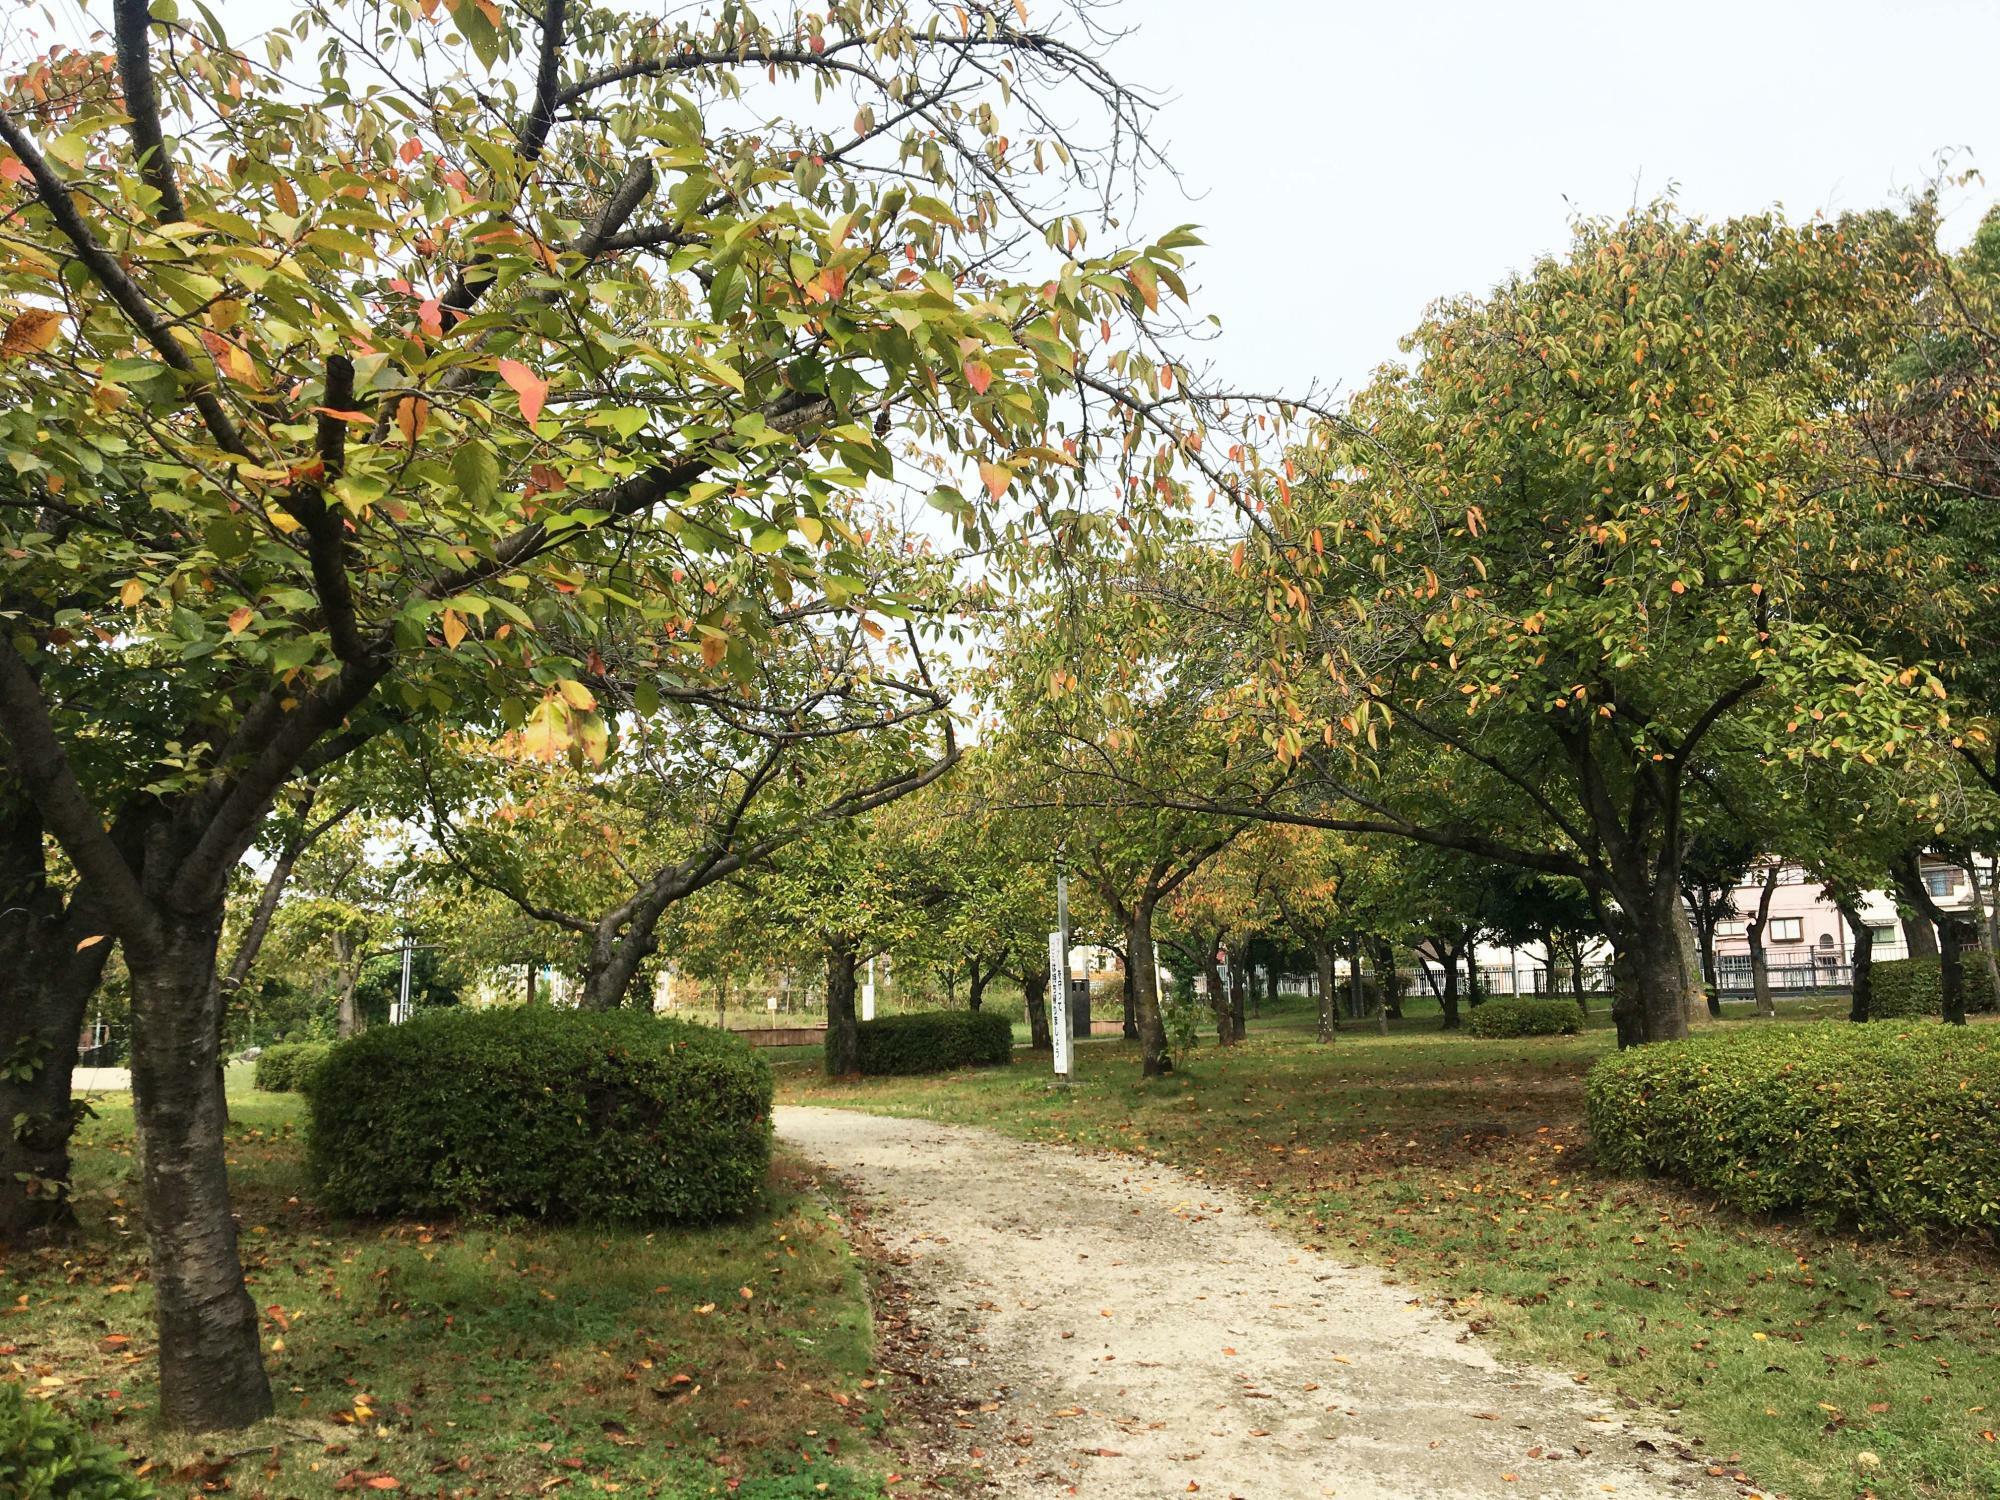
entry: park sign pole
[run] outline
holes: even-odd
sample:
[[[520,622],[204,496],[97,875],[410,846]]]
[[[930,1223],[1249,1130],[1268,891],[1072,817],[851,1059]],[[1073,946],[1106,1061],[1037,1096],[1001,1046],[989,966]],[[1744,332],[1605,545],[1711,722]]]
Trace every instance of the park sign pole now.
[[[1057,1085],[1068,1086],[1071,1076],[1073,1040],[1069,1014],[1069,994],[1070,972],[1066,873],[1059,864],[1057,871],[1058,928],[1049,937],[1049,999],[1053,1066]]]
[[[875,956],[871,955],[868,961],[866,975],[862,990],[860,1020],[869,1021],[875,1020],[876,1001]]]

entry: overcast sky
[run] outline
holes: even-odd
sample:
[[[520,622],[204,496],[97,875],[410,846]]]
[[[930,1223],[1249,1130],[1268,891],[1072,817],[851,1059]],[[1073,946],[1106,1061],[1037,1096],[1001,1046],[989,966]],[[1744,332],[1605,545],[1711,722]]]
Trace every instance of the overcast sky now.
[[[1994,181],[1951,196],[1953,233],[1966,236],[2000,185],[2000,96],[1991,83],[2000,48],[2000,5],[1942,0],[1670,0],[1666,3],[1552,0],[1128,0],[1138,31],[1117,49],[1121,72],[1171,92],[1161,123],[1194,201],[1158,181],[1145,211],[1151,228],[1189,218],[1204,225],[1199,307],[1223,318],[1220,367],[1236,384],[1363,382],[1436,296],[1479,291],[1565,242],[1572,214],[1611,214],[1673,186],[1688,210],[1718,216],[1781,204],[1796,217],[1881,204],[1932,178],[1945,151],[1957,167],[1984,165]]]
[[[2000,4],[1984,0],[1382,0],[1126,0],[1103,13],[1134,29],[1112,54],[1118,74],[1166,95],[1158,129],[1184,179],[1155,178],[1137,229],[1197,221],[1208,242],[1196,260],[1197,308],[1224,321],[1213,355],[1229,385],[1258,389],[1361,384],[1436,296],[1479,291],[1565,242],[1571,216],[1609,214],[1673,188],[1687,210],[1717,216],[1781,205],[1795,217],[1876,205],[1972,165],[2000,174],[2000,96],[1990,77],[2000,50]],[[80,29],[80,0],[3,0],[8,41],[23,27],[45,35],[44,5],[62,32]],[[295,11],[292,0],[228,0],[215,6],[240,44]],[[1966,236],[1994,192],[1981,183],[1948,195],[1952,236]],[[685,0],[622,0],[634,13],[685,8]],[[1026,0],[1031,22],[1053,19],[1054,0]],[[81,0],[103,18],[108,0]]]

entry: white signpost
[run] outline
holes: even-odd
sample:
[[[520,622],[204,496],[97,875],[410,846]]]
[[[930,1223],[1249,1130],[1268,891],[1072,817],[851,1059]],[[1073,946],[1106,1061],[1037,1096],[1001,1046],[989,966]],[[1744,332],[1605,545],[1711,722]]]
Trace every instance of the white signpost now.
[[[875,1019],[876,1003],[875,959],[871,956],[869,960],[861,997],[860,1021],[870,1021]]]
[[[1049,935],[1049,998],[1053,1069],[1058,1085],[1068,1085],[1071,1076],[1073,1039],[1069,1008],[1070,973],[1066,875],[1059,868],[1057,884],[1058,906],[1058,929]]]

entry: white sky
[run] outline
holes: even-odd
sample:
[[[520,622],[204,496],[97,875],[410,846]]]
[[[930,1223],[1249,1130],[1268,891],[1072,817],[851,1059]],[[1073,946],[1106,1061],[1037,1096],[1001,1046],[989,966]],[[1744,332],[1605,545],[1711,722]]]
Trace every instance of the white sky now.
[[[1198,221],[1209,246],[1197,253],[1198,309],[1221,316],[1225,333],[1212,354],[1235,386],[1362,384],[1436,296],[1481,291],[1565,241],[1571,214],[1612,214],[1675,185],[1687,210],[1715,217],[1781,204],[1795,217],[1878,205],[1932,178],[1941,151],[1957,151],[1953,169],[1981,164],[1994,182],[1952,196],[1951,233],[1963,239],[2000,186],[2000,98],[1991,81],[2000,46],[2000,5],[1962,0],[1356,0],[1129,0],[1122,10],[1139,28],[1116,52],[1122,74],[1172,93],[1160,124],[1193,202],[1162,179],[1148,196],[1144,227]]]

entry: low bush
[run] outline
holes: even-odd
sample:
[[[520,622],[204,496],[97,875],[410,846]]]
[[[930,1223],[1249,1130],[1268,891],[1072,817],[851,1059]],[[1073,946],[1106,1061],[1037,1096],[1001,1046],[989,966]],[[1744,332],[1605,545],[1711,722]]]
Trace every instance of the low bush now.
[[[265,1049],[255,1062],[254,1085],[257,1090],[268,1092],[290,1092],[303,1091],[307,1078],[328,1057],[332,1043],[315,1042],[311,1043],[280,1043]]]
[[[858,1067],[863,1075],[905,1075],[943,1071],[963,1066],[1010,1063],[1012,1052],[1012,1027],[1004,1017],[982,1011],[956,1010],[894,1015],[858,1023]]]
[[[773,1082],[769,1065],[738,1038],[719,1030],[632,1012],[584,1013],[538,1008],[438,1013],[370,1031],[337,1046],[308,1081],[308,1164],[322,1204],[335,1212],[359,1215],[476,1213],[604,1222],[681,1223],[710,1221],[744,1212],[758,1199],[769,1167]]]
[[[1941,960],[1933,956],[1894,960],[1875,960],[1870,966],[1871,983],[1870,1020],[1902,1020],[1943,1014]],[[1992,979],[1981,953],[1974,951],[1961,955],[1968,1012],[1992,1011],[1996,1006]]]
[[[1548,1035],[1574,1035],[1581,1029],[1582,1013],[1575,1000],[1554,997],[1546,998],[1521,996],[1487,1000],[1470,1011],[1469,1026],[1472,1035],[1483,1038],[1507,1038]]]
[[[17,1382],[0,1379],[0,1494],[11,1500],[156,1500],[156,1490],[132,1472],[122,1456],[47,1403],[28,1399]]]
[[[1615,1171],[1668,1177],[1696,1187],[1745,1212],[1798,1212],[1822,1226],[1846,1222],[1866,1229],[1936,1227],[2000,1231],[2000,1051],[1982,1031],[1922,1025],[1907,1029],[1820,1023],[1793,1027],[1773,1027],[1635,1048],[1599,1060],[1587,1078],[1585,1111],[1600,1163]]]

